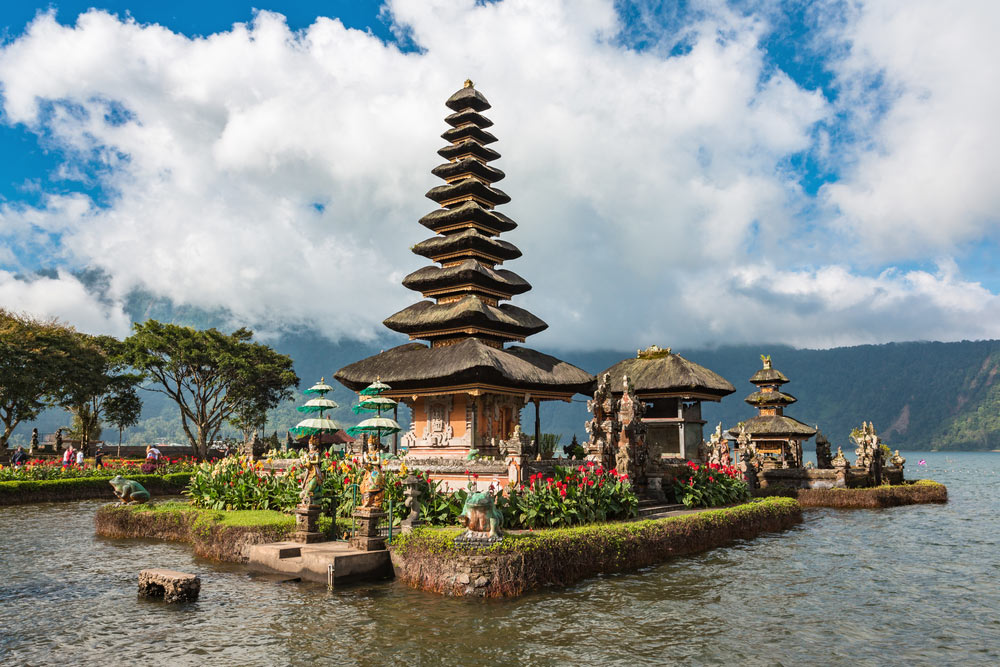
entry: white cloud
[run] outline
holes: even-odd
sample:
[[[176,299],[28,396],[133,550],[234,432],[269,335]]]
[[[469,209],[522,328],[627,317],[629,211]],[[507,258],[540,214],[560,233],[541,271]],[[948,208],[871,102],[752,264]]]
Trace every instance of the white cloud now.
[[[0,302],[6,310],[13,312],[24,312],[47,319],[53,318],[72,324],[82,331],[94,334],[106,334],[121,337],[128,335],[130,328],[130,321],[121,310],[112,304],[100,303],[79,280],[63,271],[58,271],[56,277],[40,277],[30,280],[18,279],[10,273],[0,270]]]
[[[536,290],[516,299],[552,325],[532,344],[591,347],[770,339],[801,343],[965,336],[966,325],[939,323],[953,301],[990,323],[997,322],[992,293],[962,281],[959,273],[856,275],[843,259],[858,241],[891,249],[905,216],[890,204],[904,184],[893,184],[889,164],[919,150],[888,131],[877,152],[857,151],[855,171],[824,195],[845,217],[820,212],[804,231],[799,211],[811,204],[787,169],[789,155],[812,150],[833,161],[838,146],[815,128],[837,110],[817,91],[804,90],[782,72],[769,69],[759,44],[767,23],[710,2],[686,30],[690,51],[673,57],[656,48],[640,52],[618,44],[619,19],[610,0],[478,4],[470,0],[396,0],[389,5],[396,27],[406,29],[422,52],[410,54],[327,18],[293,34],[278,15],[261,12],[251,24],[197,39],[90,10],[69,28],[44,15],[0,51],[0,83],[6,120],[46,131],[70,155],[69,170],[97,161],[110,204],[100,208],[81,196],[49,198],[40,209],[0,209],[0,264],[11,268],[11,250],[46,248],[60,266],[100,268],[109,278],[113,304],[137,288],[196,307],[226,308],[255,327],[312,326],[332,337],[371,337],[384,331],[379,321],[419,297],[398,285],[402,276],[425,263],[406,249],[428,235],[416,220],[435,206],[421,195],[433,184],[446,97],[470,76],[490,99],[506,179],[499,184],[514,200],[502,209],[522,225],[507,237],[526,253],[509,266],[534,284]],[[860,50],[868,30],[861,15],[847,26],[860,41],[838,70],[845,86],[892,55]],[[968,239],[982,233],[982,216],[962,213],[1000,209],[986,195],[956,211],[965,231],[947,239]],[[845,305],[883,320],[863,332],[838,317]],[[753,298],[767,271],[798,287]],[[929,337],[925,330],[912,311],[940,324]],[[51,289],[71,288],[73,280],[62,273]]]

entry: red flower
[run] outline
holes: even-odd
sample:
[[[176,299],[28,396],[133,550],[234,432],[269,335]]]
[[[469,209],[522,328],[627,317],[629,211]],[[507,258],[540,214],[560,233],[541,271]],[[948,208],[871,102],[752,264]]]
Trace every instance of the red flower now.
[[[475,473],[472,474],[473,479],[478,479],[479,475]]]
[[[560,487],[559,492],[562,497],[565,497],[567,494],[567,492],[565,488],[561,488]]]
[[[708,478],[709,482],[714,482],[714,477],[710,476]]]

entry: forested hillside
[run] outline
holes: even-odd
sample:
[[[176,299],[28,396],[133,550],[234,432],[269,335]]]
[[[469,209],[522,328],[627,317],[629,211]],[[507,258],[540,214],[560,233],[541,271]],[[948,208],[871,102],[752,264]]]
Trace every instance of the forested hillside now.
[[[1000,449],[1000,341],[965,341],[956,343],[916,342],[817,350],[801,350],[778,345],[737,346],[708,350],[676,350],[686,357],[725,376],[738,390],[719,404],[705,403],[703,412],[710,431],[719,420],[727,428],[755,413],[742,399],[754,389],[747,380],[760,366],[759,354],[772,354],[774,365],[792,380],[785,389],[800,400],[787,410],[790,415],[821,428],[834,444],[849,448],[848,432],[865,420],[874,422],[881,435],[894,447],[906,449]],[[351,342],[335,344],[315,335],[297,335],[270,342],[277,350],[293,357],[303,390],[322,376],[330,380],[339,367],[380,350],[380,346]],[[125,433],[127,442],[184,441],[175,406],[158,394],[142,392],[146,403],[141,424]],[[563,434],[563,444],[574,435],[584,440],[585,397],[579,395],[573,403],[544,403],[542,411],[543,431]],[[631,351],[601,351],[585,353],[553,353],[595,374],[635,352]],[[273,412],[268,430],[282,433],[299,420],[294,401]],[[332,398],[341,405],[334,417],[348,426],[358,420],[349,410],[354,395],[340,385]],[[51,410],[37,422],[40,432],[47,433],[70,422],[67,416]],[[26,443],[31,424],[20,426],[12,441]],[[106,429],[104,438],[116,442],[117,433]],[[524,418],[534,419],[530,409]]]

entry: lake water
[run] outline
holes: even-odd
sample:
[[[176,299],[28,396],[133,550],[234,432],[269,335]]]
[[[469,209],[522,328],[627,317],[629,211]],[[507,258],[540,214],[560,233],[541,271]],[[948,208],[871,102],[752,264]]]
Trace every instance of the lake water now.
[[[1000,664],[1000,453],[929,453],[907,452],[907,478],[928,477],[949,485],[950,503],[879,510],[806,510],[804,523],[794,529],[636,572],[592,579],[575,586],[503,601],[453,599],[411,590],[395,581],[330,591],[319,585],[273,582],[251,576],[240,567],[196,559],[186,545],[152,541],[112,540],[94,537],[92,520],[98,501],[0,508],[0,663],[18,665],[75,664],[157,665],[468,664],[762,664],[773,665]],[[199,602],[178,606],[136,599],[137,573],[145,567],[164,567],[201,574],[202,590]]]

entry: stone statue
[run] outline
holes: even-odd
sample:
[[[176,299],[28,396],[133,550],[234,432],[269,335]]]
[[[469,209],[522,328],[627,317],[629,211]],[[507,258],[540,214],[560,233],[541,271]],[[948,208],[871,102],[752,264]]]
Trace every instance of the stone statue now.
[[[409,532],[420,523],[421,497],[421,493],[419,487],[419,479],[411,473],[404,479],[404,505],[409,510],[409,514],[401,523],[401,528],[403,532]]]
[[[900,454],[898,448],[894,453],[890,459],[890,463],[894,466],[899,468],[903,468],[906,460]]]
[[[592,400],[588,400],[587,409],[594,416],[586,423],[585,428],[590,439],[586,451],[588,456],[594,459],[607,469],[614,467],[615,453],[613,446],[616,441],[618,428],[615,422],[615,416],[616,402],[611,393],[609,385],[610,381],[610,374],[605,373],[600,379]]]
[[[632,384],[628,377],[623,376],[623,396],[618,402],[617,420],[619,427],[615,464],[620,474],[626,474],[634,484],[645,482],[648,451],[645,441],[646,426],[641,420],[645,410],[645,404],[635,397]]]
[[[732,465],[732,460],[728,441],[723,437],[722,430],[722,425],[720,421],[706,448],[708,456],[707,462],[726,466]]]
[[[527,456],[533,451],[532,440],[528,435],[523,433],[519,424],[515,424],[513,432],[509,438],[500,440],[497,446],[502,456]]]
[[[293,448],[294,442],[290,431],[286,433],[286,439],[282,451],[288,452],[287,451]]]
[[[471,492],[466,500],[459,518],[461,525],[466,526],[466,531],[455,540],[457,541],[497,541],[503,538],[501,531],[503,520],[502,513],[496,508],[493,493],[487,492]]]
[[[856,429],[851,433],[851,437],[858,446],[855,452],[857,456],[856,467],[865,468],[868,472],[870,484],[879,485],[882,481],[882,469],[885,457],[881,441],[875,430],[873,423],[863,422],[861,429]]]
[[[817,462],[815,466],[819,469],[828,469],[832,468],[831,447],[829,440],[825,437],[821,431],[817,430],[815,438]]]
[[[38,448],[39,443],[38,434],[38,429],[33,427],[32,431],[29,450],[29,454],[35,454]]]
[[[365,474],[360,485],[360,491],[362,495],[361,507],[376,508],[381,506],[384,495],[384,481],[381,468],[381,456],[374,436],[370,436],[367,450],[364,457]]]
[[[831,467],[835,469],[845,468],[849,467],[849,462],[842,452],[842,448],[838,446],[837,455],[831,460]]]
[[[737,467],[741,472],[751,491],[757,489],[759,485],[759,481],[758,474],[762,466],[761,456],[757,451],[755,445],[751,439],[749,433],[742,427],[737,437]]]
[[[319,435],[312,435],[308,442],[308,451],[306,457],[306,473],[301,483],[300,492],[300,503],[302,506],[317,505],[322,493],[321,489],[325,478],[322,468],[322,463],[319,452]]]
[[[150,494],[142,485],[135,481],[122,478],[119,474],[108,482],[113,488],[116,495],[123,504],[129,504],[135,502],[146,502],[150,500]]]
[[[56,453],[62,452],[63,446],[62,430],[60,427],[56,432],[55,439],[55,443]]]

